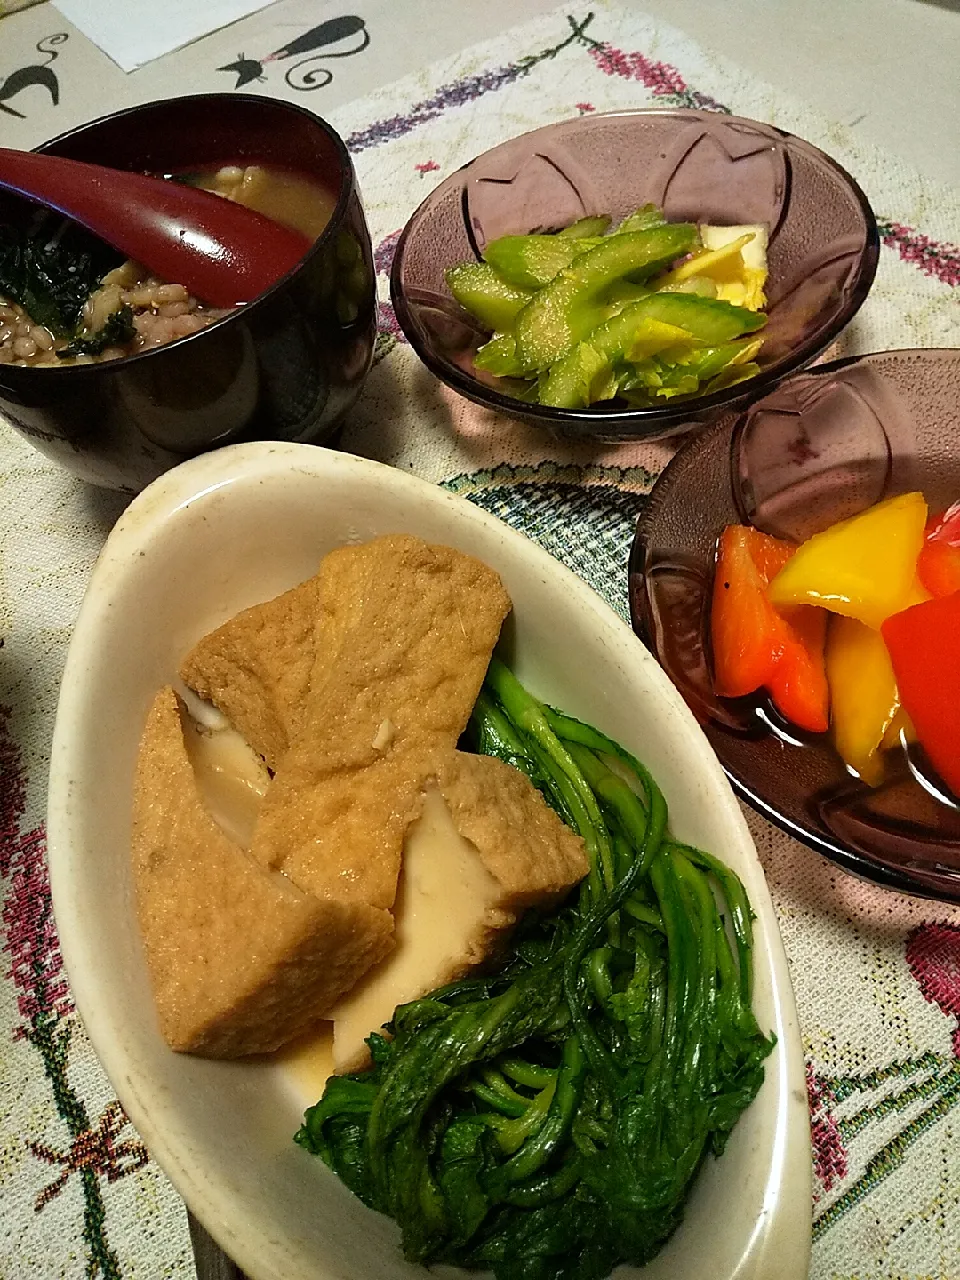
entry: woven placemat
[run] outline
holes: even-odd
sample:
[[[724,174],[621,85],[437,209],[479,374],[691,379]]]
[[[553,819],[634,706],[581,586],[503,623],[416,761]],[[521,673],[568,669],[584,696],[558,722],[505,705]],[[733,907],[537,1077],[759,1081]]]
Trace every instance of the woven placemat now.
[[[331,113],[355,159],[374,240],[382,292],[378,362],[344,434],[343,447],[411,470],[465,496],[525,532],[582,575],[626,617],[626,557],[637,515],[672,446],[572,447],[472,406],[438,385],[401,340],[387,299],[386,275],[402,223],[432,186],[478,152],[523,130],[581,113],[642,105],[704,106],[771,121],[824,148],[857,177],[878,214],[884,246],[874,292],[841,341],[842,354],[894,347],[960,345],[960,199],[823,117],[630,8],[570,5]],[[6,430],[0,437],[0,629],[6,641],[0,655],[0,873],[3,877],[3,973],[0,983],[0,1167],[5,1211],[0,1229],[0,1277],[190,1277],[194,1268],[182,1205],[125,1120],[72,1007],[50,912],[43,825],[49,742],[65,650],[91,565],[122,504],[118,498],[83,487]],[[960,1276],[960,912],[859,884],[752,815],[749,819],[769,878],[791,964],[807,1053],[815,1161],[813,1276],[820,1280],[958,1280]],[[278,77],[259,88],[297,101],[297,93]],[[223,88],[195,72],[184,90]]]

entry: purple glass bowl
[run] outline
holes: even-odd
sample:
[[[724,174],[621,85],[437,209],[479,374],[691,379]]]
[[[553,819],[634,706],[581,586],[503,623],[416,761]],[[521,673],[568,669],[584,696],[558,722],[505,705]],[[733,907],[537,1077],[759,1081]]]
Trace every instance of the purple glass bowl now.
[[[704,424],[769,392],[784,376],[811,363],[852,319],[868,294],[876,271],[879,241],[874,215],[861,188],[839,165],[811,145],[766,124],[709,111],[655,109],[583,116],[522,135],[479,156],[443,182],[414,212],[399,241],[391,276],[391,294],[399,323],[419,357],[438,378],[477,403],[569,435],[602,440],[657,438]],[[607,214],[618,220],[648,201],[663,207],[669,219],[725,224],[766,223],[770,229],[767,324],[758,377],[707,397],[662,408],[630,408],[616,401],[582,410],[567,410],[519,402],[498,388],[497,380],[474,371],[473,356],[489,335],[452,299],[443,273],[456,263],[478,259],[487,242],[501,235],[555,229],[586,215]]]
[[[743,414],[728,414],[681,450],[663,472],[640,519],[630,561],[630,605],[634,628],[655,654],[700,721],[736,791],[760,813],[846,870],[893,888],[960,903],[960,806],[934,796],[920,748],[886,752],[886,783],[873,790],[847,771],[826,735],[807,734],[782,720],[766,698],[724,699],[713,692],[709,635],[709,611],[717,536],[728,523],[749,523],[772,535],[797,541],[890,495],[921,489],[933,513],[960,499],[960,350],[894,351],[835,362],[790,379]]]
[[[186,173],[227,164],[267,163],[305,175],[327,189],[337,202],[329,224],[298,265],[254,301],[190,337],[122,359],[62,369],[0,365],[0,414],[38,449],[86,481],[134,493],[183,459],[222,445],[260,438],[322,444],[329,439],[356,398],[371,364],[375,331],[375,283],[371,245],[351,160],[341,139],[327,123],[299,106],[252,95],[209,94],[150,103],[101,118],[54,139],[38,150],[119,168],[158,173]],[[36,205],[5,193],[0,198],[0,225],[33,217]]]

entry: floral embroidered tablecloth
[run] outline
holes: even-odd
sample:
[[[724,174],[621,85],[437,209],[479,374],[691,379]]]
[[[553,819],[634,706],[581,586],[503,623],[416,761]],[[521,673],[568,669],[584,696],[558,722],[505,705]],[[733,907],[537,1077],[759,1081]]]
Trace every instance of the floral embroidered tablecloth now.
[[[376,367],[343,436],[342,447],[404,467],[469,498],[536,540],[586,578],[626,617],[626,558],[636,517],[672,446],[572,447],[471,406],[435,383],[404,344],[387,300],[386,279],[400,227],[435,183],[484,148],[531,127],[583,113],[650,104],[705,107],[771,121],[822,146],[858,178],[877,212],[884,246],[874,292],[839,344],[843,354],[897,346],[960,346],[960,197],[860,142],[849,132],[630,8],[570,5],[329,114],[354,156],[370,220],[382,290]],[[49,745],[62,661],[90,567],[123,501],[65,476],[4,427],[0,432],[0,874],[3,878],[0,989],[0,1280],[25,1277],[188,1278],[194,1271],[182,1204],[132,1129],[101,1070],[71,1002],[50,907],[43,825]],[[792,969],[807,1055],[815,1169],[812,1276],[819,1280],[960,1280],[960,911],[856,883],[752,814],[748,817],[768,875]],[[290,25],[271,32],[269,11],[252,21],[262,54],[233,57],[227,83],[293,99],[343,66],[329,60],[363,51],[364,20],[352,16],[305,51],[302,65],[267,52],[290,43]],[[218,51],[233,46],[235,33],[208,38],[212,57],[193,51],[180,66],[176,87],[185,93],[226,87]],[[122,76],[101,85],[109,107],[157,95],[152,75]],[[69,37],[61,32],[46,41],[47,69]]]

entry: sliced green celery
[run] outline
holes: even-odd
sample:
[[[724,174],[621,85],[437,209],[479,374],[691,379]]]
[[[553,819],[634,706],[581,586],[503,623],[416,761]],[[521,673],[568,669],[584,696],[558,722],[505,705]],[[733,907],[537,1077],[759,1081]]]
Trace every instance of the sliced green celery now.
[[[474,358],[475,367],[500,377],[524,377],[524,371],[517,358],[515,339],[511,333],[498,333],[479,349]]]
[[[573,263],[533,296],[517,317],[515,331],[520,362],[529,371],[543,371],[606,319],[609,310],[605,297],[606,291],[627,276],[652,275],[691,249],[697,238],[696,228],[689,224],[672,224],[633,233],[606,236],[596,247],[579,255]],[[671,295],[682,299],[686,295]]]
[[[624,280],[616,282],[605,291],[604,299],[609,317],[616,315],[627,306],[642,299],[650,294],[651,290],[648,286],[631,283]]]
[[[749,361],[736,364],[732,363],[709,382],[703,389],[703,394],[711,394],[717,391],[736,385],[757,375],[760,371],[760,367],[756,362]]]
[[[614,234],[624,234],[658,227],[666,224],[666,220],[662,211],[658,206],[648,203],[637,210],[624,219],[615,230]]]
[[[655,292],[622,313],[620,317],[634,315],[639,319],[647,317],[685,329],[699,342],[712,346],[729,341],[762,328],[766,321],[765,315],[722,301],[686,293],[663,293]],[[628,346],[625,354],[630,358],[630,351]],[[526,307],[521,317],[528,311]]]
[[[601,236],[605,233],[611,222],[611,218],[606,215],[584,217],[557,232],[557,237],[566,237],[579,238]]]
[[[592,385],[609,386],[618,363],[634,361],[639,371],[634,379],[627,374],[624,387],[655,389],[663,397],[695,392],[700,380],[716,375],[741,352],[742,347],[731,342],[729,350],[717,355],[718,344],[760,327],[765,318],[753,312],[724,303],[689,295],[651,293],[595,328],[551,366],[540,390],[541,403],[568,408],[585,407],[592,401],[584,398]],[[582,359],[577,351],[584,341],[607,362],[607,380],[594,368],[589,382],[581,374]],[[686,349],[702,343],[709,343],[713,354],[703,357],[704,373],[698,371],[698,353]],[[678,370],[664,379],[660,363],[648,363],[663,352],[669,352],[671,359],[665,368]]]
[[[565,408],[584,408],[596,402],[612,398],[617,394],[618,378],[609,355],[599,350],[589,340],[578,343],[565,357],[552,366],[549,372],[541,378],[538,399],[541,404]]]
[[[547,284],[564,268],[569,266],[577,255],[585,251],[582,240],[575,237],[561,238],[556,235],[506,235],[490,242],[484,250],[484,259],[509,283],[524,289],[537,289]]]
[[[484,326],[495,331],[510,328],[517,314],[530,300],[532,294],[505,281],[492,266],[483,262],[469,262],[452,267],[446,273],[446,281],[455,299]]]
[[[695,341],[687,331],[659,321],[643,314],[644,308],[649,306],[649,299],[644,299],[599,326],[555,363],[543,378],[540,394],[541,403],[564,408],[583,408],[599,399],[611,398],[617,394],[620,377],[617,368],[623,360],[626,348],[645,344],[651,354],[664,349],[681,349]]]
[[[687,353],[669,359],[651,357],[631,363],[621,375],[618,390],[632,403],[648,403],[676,397],[707,394],[755,375],[760,369],[752,360],[762,344],[762,340],[748,337],[713,347],[696,348]]]
[[[674,282],[670,282],[657,286],[657,291],[667,293],[689,293],[703,297],[712,298],[717,298],[718,287],[715,281],[706,276],[696,276]]]

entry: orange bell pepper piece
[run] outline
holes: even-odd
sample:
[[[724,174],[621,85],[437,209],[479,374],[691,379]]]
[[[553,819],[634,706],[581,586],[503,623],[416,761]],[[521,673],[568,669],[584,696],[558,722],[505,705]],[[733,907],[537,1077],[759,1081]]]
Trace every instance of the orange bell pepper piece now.
[[[781,612],[772,605],[767,594],[767,585],[793,555],[796,548],[750,527],[733,525],[726,528],[719,538],[711,615],[711,634],[716,692],[721,696],[738,697],[766,688],[779,711],[790,721],[813,732],[825,732],[828,727],[828,695],[823,653],[827,618],[822,610],[803,607]]]

